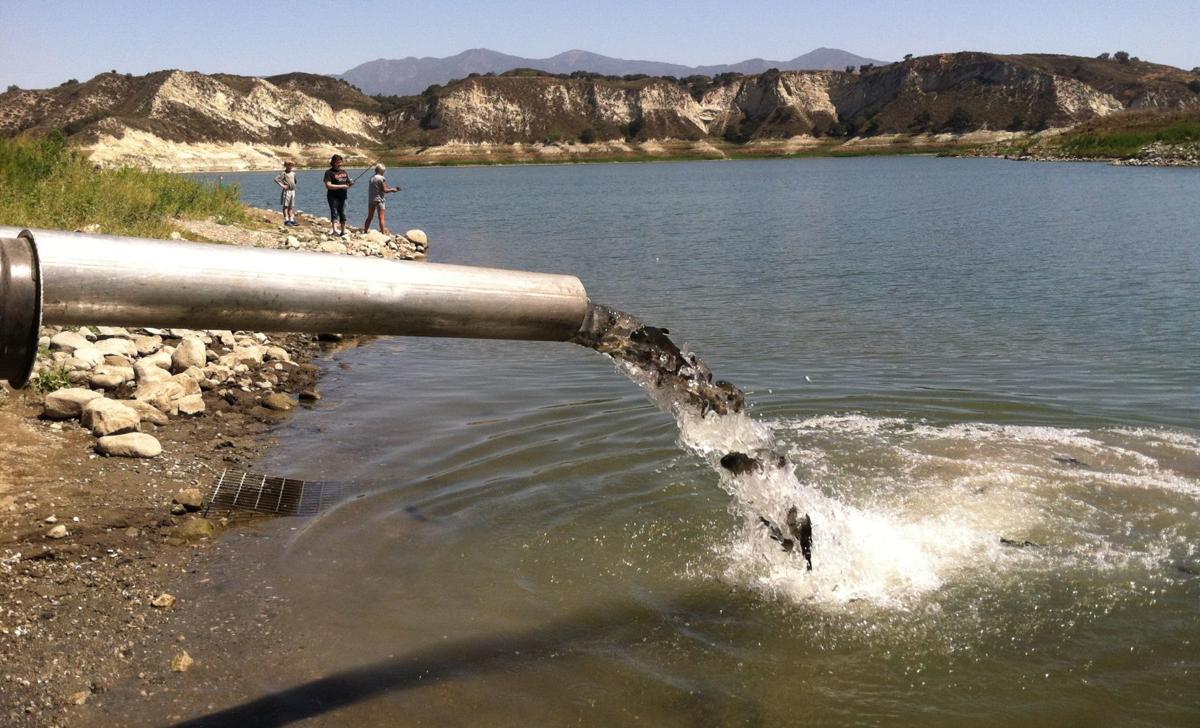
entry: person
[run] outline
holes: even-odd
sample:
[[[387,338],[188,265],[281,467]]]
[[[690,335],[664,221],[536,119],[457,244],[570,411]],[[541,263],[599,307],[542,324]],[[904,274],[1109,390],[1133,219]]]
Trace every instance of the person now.
[[[284,171],[273,180],[281,189],[281,203],[285,226],[294,226],[298,225],[294,217],[294,206],[296,190],[296,174],[293,161],[284,161]]]
[[[330,209],[331,225],[330,235],[346,236],[346,205],[348,190],[353,184],[348,174],[342,167],[343,157],[337,153],[331,157],[330,168],[324,173],[324,184],[327,190],[327,200]],[[340,232],[337,228],[340,223]]]
[[[370,178],[368,200],[368,214],[363,227],[364,232],[368,231],[373,217],[377,211],[379,229],[381,233],[390,234],[385,221],[385,213],[386,207],[385,194],[397,192],[398,188],[388,187],[385,176],[386,167],[382,164],[376,164],[374,168],[375,174]]]

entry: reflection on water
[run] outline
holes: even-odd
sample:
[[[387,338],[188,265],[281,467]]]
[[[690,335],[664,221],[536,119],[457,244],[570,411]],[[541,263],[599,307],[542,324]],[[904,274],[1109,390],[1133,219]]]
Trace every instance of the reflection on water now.
[[[330,368],[321,407],[299,413],[264,467],[268,472],[374,483],[367,494],[313,520],[261,523],[255,539],[234,535],[215,557],[212,579],[182,600],[196,611],[253,623],[268,608],[271,640],[188,637],[199,666],[186,688],[128,702],[123,718],[155,725],[167,710],[268,724],[308,717],[327,725],[793,725],[803,722],[913,724],[1194,724],[1200,717],[1200,553],[1200,376],[1200,253],[1189,236],[1200,176],[1173,171],[911,159],[405,171],[404,215],[433,233],[435,260],[578,272],[592,295],[661,325],[748,394],[745,415],[672,420],[600,357],[569,345],[387,339],[337,356],[351,369]],[[752,516],[797,504],[814,517],[814,571],[770,540]],[[785,452],[797,469],[733,478],[713,465],[724,452],[757,448]]]

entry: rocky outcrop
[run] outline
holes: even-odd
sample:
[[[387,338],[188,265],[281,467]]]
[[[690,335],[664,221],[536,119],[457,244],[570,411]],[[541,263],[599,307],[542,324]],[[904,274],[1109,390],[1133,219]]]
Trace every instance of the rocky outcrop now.
[[[463,155],[487,159],[496,147],[536,146],[542,159],[554,152],[624,156],[659,155],[653,144],[688,141],[700,156],[723,154],[703,146],[823,138],[874,138],[892,133],[919,136],[994,131],[1030,132],[1070,126],[1129,109],[1200,110],[1200,76],[1166,65],[1052,55],[1001,55],[967,52],[922,57],[858,71],[768,71],[750,76],[726,74],[710,78],[558,76],[531,70],[466,78],[421,95],[388,100],[389,110],[342,81],[305,74],[260,78],[164,71],[137,78],[105,73],[89,81],[36,92],[16,90],[0,95],[0,133],[65,131],[101,165],[131,164],[178,170],[277,168],[282,157],[320,164],[333,151],[373,158],[381,148],[406,149],[423,159]]]

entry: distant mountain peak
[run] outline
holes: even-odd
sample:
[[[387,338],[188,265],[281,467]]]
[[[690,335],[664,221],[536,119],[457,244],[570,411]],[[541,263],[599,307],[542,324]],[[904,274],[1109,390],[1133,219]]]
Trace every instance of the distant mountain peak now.
[[[644,74],[654,76],[687,76],[695,74],[713,75],[729,72],[752,74],[775,68],[782,70],[841,70],[848,65],[881,64],[886,62],[859,56],[840,49],[821,47],[787,61],[778,61],[754,58],[735,63],[706,66],[691,66],[653,61],[613,58],[583,49],[571,49],[550,57],[541,59],[523,58],[484,48],[472,48],[447,58],[431,58],[377,59],[352,68],[339,76],[369,94],[414,95],[435,84],[443,85],[449,81],[474,73],[500,73],[520,67],[537,69],[553,73],[584,71],[613,75]]]

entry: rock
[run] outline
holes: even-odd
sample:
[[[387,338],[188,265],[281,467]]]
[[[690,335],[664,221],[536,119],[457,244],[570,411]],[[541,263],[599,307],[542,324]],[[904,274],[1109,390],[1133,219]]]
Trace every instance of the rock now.
[[[277,411],[290,411],[295,407],[295,403],[288,395],[281,393],[271,393],[262,398],[262,405],[269,409]]]
[[[175,530],[175,535],[187,541],[195,541],[204,539],[209,537],[215,532],[215,527],[211,520],[197,517],[194,517],[179,525]]]
[[[141,418],[138,412],[122,403],[117,401],[101,397],[93,400],[83,406],[81,420],[84,426],[89,428],[94,436],[101,437],[139,431]]]
[[[184,239],[182,235],[177,231],[172,231],[168,236],[170,240],[180,241]]]
[[[162,338],[158,336],[134,335],[132,340],[140,356],[146,356],[157,352],[162,346]]]
[[[413,243],[424,246],[428,246],[428,238],[425,232],[419,229],[411,229],[404,233],[404,237]]]
[[[104,355],[118,355],[132,358],[138,356],[137,346],[131,340],[123,338],[108,338],[97,341],[93,346]]]
[[[129,368],[131,372],[131,379],[133,362],[130,358],[120,355],[105,355],[104,359],[104,363],[108,365]]]
[[[291,356],[284,348],[277,346],[268,346],[263,349],[264,361],[291,361]]]
[[[157,425],[166,425],[169,421],[168,416],[161,410],[146,401],[132,400],[121,400],[120,403],[132,409],[137,412],[142,422]]]
[[[101,454],[112,456],[139,458],[153,458],[162,453],[162,447],[158,440],[152,436],[144,433],[131,433],[102,437],[98,440],[97,449]]]
[[[183,515],[187,513],[187,509],[183,505],[179,504],[172,504],[170,508],[170,513],[173,515]]]
[[[309,390],[304,390],[299,393],[299,400],[304,401],[311,402],[320,400],[323,397],[317,389],[307,389]]]
[[[170,660],[170,668],[172,672],[182,673],[187,672],[193,666],[194,662],[193,658],[188,654],[186,650],[182,650]]]
[[[85,704],[90,697],[91,693],[87,689],[73,693],[69,698],[70,703],[77,706],[81,706]]]
[[[300,242],[295,236],[289,235],[286,239],[286,244],[288,248],[296,249],[300,247]]]
[[[68,361],[73,363],[74,368],[89,368],[103,364],[104,360],[105,354],[90,344],[89,345],[75,349]]]
[[[52,392],[45,396],[43,416],[49,419],[71,419],[80,417],[84,405],[94,399],[102,397],[100,393],[85,388],[65,388]]]
[[[55,515],[51,515],[44,519],[44,523],[49,524],[53,524],[57,523],[58,519]]]
[[[101,365],[94,369],[89,381],[92,387],[108,390],[115,389],[135,377],[133,368],[118,367],[109,365]]]
[[[390,236],[387,235],[377,230],[369,230],[360,237],[368,242],[376,244],[383,244],[390,241]]]
[[[253,366],[262,363],[265,352],[264,346],[256,345],[249,346],[240,346],[234,349],[233,351],[218,358],[218,364],[232,368],[240,364],[248,366]]]
[[[188,396],[200,393],[199,380],[203,378],[202,370],[196,369],[196,373],[200,376],[195,376],[191,375],[186,372],[174,375],[171,380],[176,382],[182,387],[184,396]]]
[[[196,488],[187,488],[179,491],[174,497],[173,502],[183,506],[190,511],[199,511],[203,506],[203,495],[200,489]]]
[[[224,346],[232,348],[236,345],[236,338],[232,332],[228,330],[211,330],[209,333],[211,337],[218,341]]]
[[[206,349],[204,344],[197,336],[188,336],[180,341],[171,357],[171,370],[176,373],[184,371],[192,367],[202,368],[206,363]]]
[[[155,366],[168,371],[171,369],[174,347],[163,347],[152,355],[144,357],[138,363]]]
[[[45,535],[48,538],[56,540],[67,537],[69,533],[65,525],[60,524],[52,527]]]
[[[202,413],[206,410],[206,406],[201,394],[196,394],[188,395],[180,399],[177,404],[180,415],[196,415]]]
[[[67,375],[68,382],[73,385],[85,385],[90,386],[91,371],[87,369],[78,369],[80,370],[69,371]]]
[[[158,366],[143,359],[135,363],[133,368],[137,382],[142,384],[165,381],[171,379],[170,373],[166,370]]]
[[[332,241],[324,241],[317,246],[319,251],[328,253],[343,254],[347,252],[346,246],[340,242]]]
[[[65,351],[69,354],[76,349],[82,347],[90,346],[90,342],[83,336],[78,333],[69,331],[63,331],[51,337],[50,342],[50,349],[54,351]]]
[[[140,384],[134,393],[133,398],[150,404],[166,414],[178,414],[178,401],[188,394],[182,385],[175,378],[166,381],[150,382]]]
[[[131,339],[132,335],[125,329],[121,327],[97,326],[96,331],[98,338],[120,338]]]
[[[151,600],[150,605],[153,607],[161,609],[168,609],[174,606],[176,602],[176,597],[168,593],[164,592]]]
[[[138,538],[141,534],[140,530],[135,527],[131,526],[126,528],[124,532],[125,536],[132,538]]]

